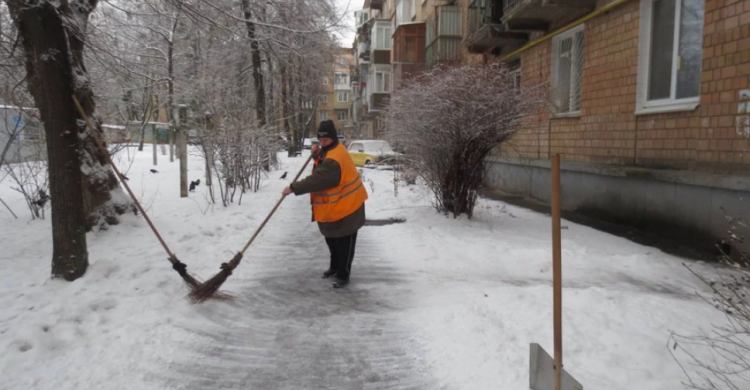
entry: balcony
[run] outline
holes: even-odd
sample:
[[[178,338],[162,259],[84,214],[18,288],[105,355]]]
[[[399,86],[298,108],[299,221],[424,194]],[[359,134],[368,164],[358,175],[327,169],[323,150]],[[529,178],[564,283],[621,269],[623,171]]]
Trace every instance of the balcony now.
[[[357,45],[357,49],[356,54],[359,59],[359,64],[369,63],[370,59],[370,44],[367,42],[359,42]]]
[[[367,104],[367,112],[371,114],[377,114],[386,105],[390,95],[392,78],[391,67],[387,65],[374,65],[370,75],[369,81],[366,86]]]
[[[361,32],[361,28],[366,25],[369,20],[370,20],[371,15],[370,8],[366,8],[359,11],[355,11],[354,13],[355,19],[355,24],[358,31],[359,32]]]
[[[375,64],[387,65],[391,63],[391,57],[392,41],[391,32],[392,32],[390,20],[377,20],[372,24],[371,37],[372,37],[370,46],[371,52],[371,56],[370,61]]]
[[[393,36],[393,63],[424,63],[425,59],[425,23],[421,22],[400,25]]]
[[[383,9],[386,2],[385,0],[370,0],[370,4],[369,5],[371,9],[376,9],[381,10]]]
[[[467,38],[463,41],[470,53],[485,53],[490,52],[495,55],[498,55],[509,52],[518,48],[528,41],[529,37],[528,33],[524,32],[508,31],[502,23],[503,11],[503,0],[475,0],[468,6],[467,25]]]
[[[436,18],[428,21],[426,25],[426,33],[425,64],[427,68],[432,67],[439,63],[447,63],[460,61],[461,57],[462,27],[462,8],[453,6],[439,6],[437,9]]]
[[[545,31],[549,30],[549,26],[555,22],[592,11],[596,5],[596,0],[503,0],[502,23],[510,30],[539,31]]]

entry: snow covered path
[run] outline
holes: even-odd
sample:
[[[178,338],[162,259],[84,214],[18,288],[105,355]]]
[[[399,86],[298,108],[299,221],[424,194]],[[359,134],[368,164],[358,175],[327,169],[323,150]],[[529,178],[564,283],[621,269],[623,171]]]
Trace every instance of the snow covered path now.
[[[366,227],[360,232],[350,289],[332,290],[330,281],[319,276],[328,266],[327,248],[315,225],[309,222],[309,204],[306,199],[291,198],[286,200],[241,264],[244,270],[240,277],[233,276],[231,286],[239,298],[231,303],[211,303],[196,307],[197,314],[210,320],[211,326],[194,327],[195,321],[175,324],[185,328],[194,342],[188,344],[189,350],[176,352],[181,361],[171,369],[172,377],[156,374],[156,378],[165,379],[170,388],[255,389],[432,389],[437,388],[425,373],[424,362],[413,342],[415,329],[403,328],[396,319],[408,298],[403,275],[382,256],[375,227]]]
[[[529,343],[536,342],[552,350],[552,310],[550,221],[547,215],[481,198],[472,220],[447,218],[430,208],[430,195],[422,185],[400,186],[395,195],[392,171],[363,170],[368,193],[367,219],[404,218],[406,223],[361,229],[349,287],[336,291],[319,275],[328,266],[328,250],[311,219],[307,198],[287,198],[224,287],[238,296],[234,301],[190,305],[184,297],[186,290],[143,220],[131,215],[123,216],[121,225],[87,235],[91,266],[84,277],[72,283],[49,279],[51,244],[50,220],[30,221],[22,199],[7,179],[0,184],[0,195],[19,215],[19,220],[0,210],[0,390],[315,389],[325,390],[356,389],[515,390],[528,388]],[[684,375],[666,345],[671,333],[694,334],[726,321],[720,313],[694,295],[703,286],[683,265],[683,259],[580,225],[563,220],[564,351],[566,368],[589,390],[681,390]],[[204,184],[186,199],[179,199],[178,162],[170,163],[161,155],[157,174],[152,174],[150,147],[138,154],[133,147],[118,155],[134,189],[173,251],[197,276],[209,277],[244,244],[277,200],[288,181],[278,179],[287,170],[292,177],[304,160],[282,158],[282,171],[271,172],[258,193],[245,194],[241,204],[210,206]],[[204,177],[202,160],[190,159],[189,180]],[[709,267],[691,261],[690,265],[706,272]]]

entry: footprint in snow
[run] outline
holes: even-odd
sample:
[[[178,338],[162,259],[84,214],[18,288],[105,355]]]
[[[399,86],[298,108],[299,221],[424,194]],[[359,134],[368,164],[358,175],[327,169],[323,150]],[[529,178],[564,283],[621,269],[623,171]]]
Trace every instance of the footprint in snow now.
[[[185,242],[190,240],[195,237],[194,236],[193,234],[185,234],[177,241],[180,242]]]
[[[26,340],[16,340],[15,343],[17,347],[20,352],[26,352],[32,349],[33,347],[32,343],[30,341]]]

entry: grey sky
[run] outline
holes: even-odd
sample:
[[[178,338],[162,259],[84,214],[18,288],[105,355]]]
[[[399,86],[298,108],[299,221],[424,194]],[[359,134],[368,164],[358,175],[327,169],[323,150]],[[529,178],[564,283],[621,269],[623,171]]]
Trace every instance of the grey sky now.
[[[345,13],[341,23],[344,27],[335,33],[339,40],[340,44],[344,47],[351,47],[354,37],[354,11],[361,9],[364,0],[335,0],[336,2],[339,14]]]

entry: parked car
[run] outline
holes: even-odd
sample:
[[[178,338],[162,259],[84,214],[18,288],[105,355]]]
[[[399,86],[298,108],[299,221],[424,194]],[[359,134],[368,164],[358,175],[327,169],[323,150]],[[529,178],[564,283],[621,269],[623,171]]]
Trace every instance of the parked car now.
[[[358,141],[351,141],[348,150],[356,166],[364,167],[370,165],[387,164],[393,161],[399,154],[393,151],[390,145],[387,141],[379,140],[362,140]]]

